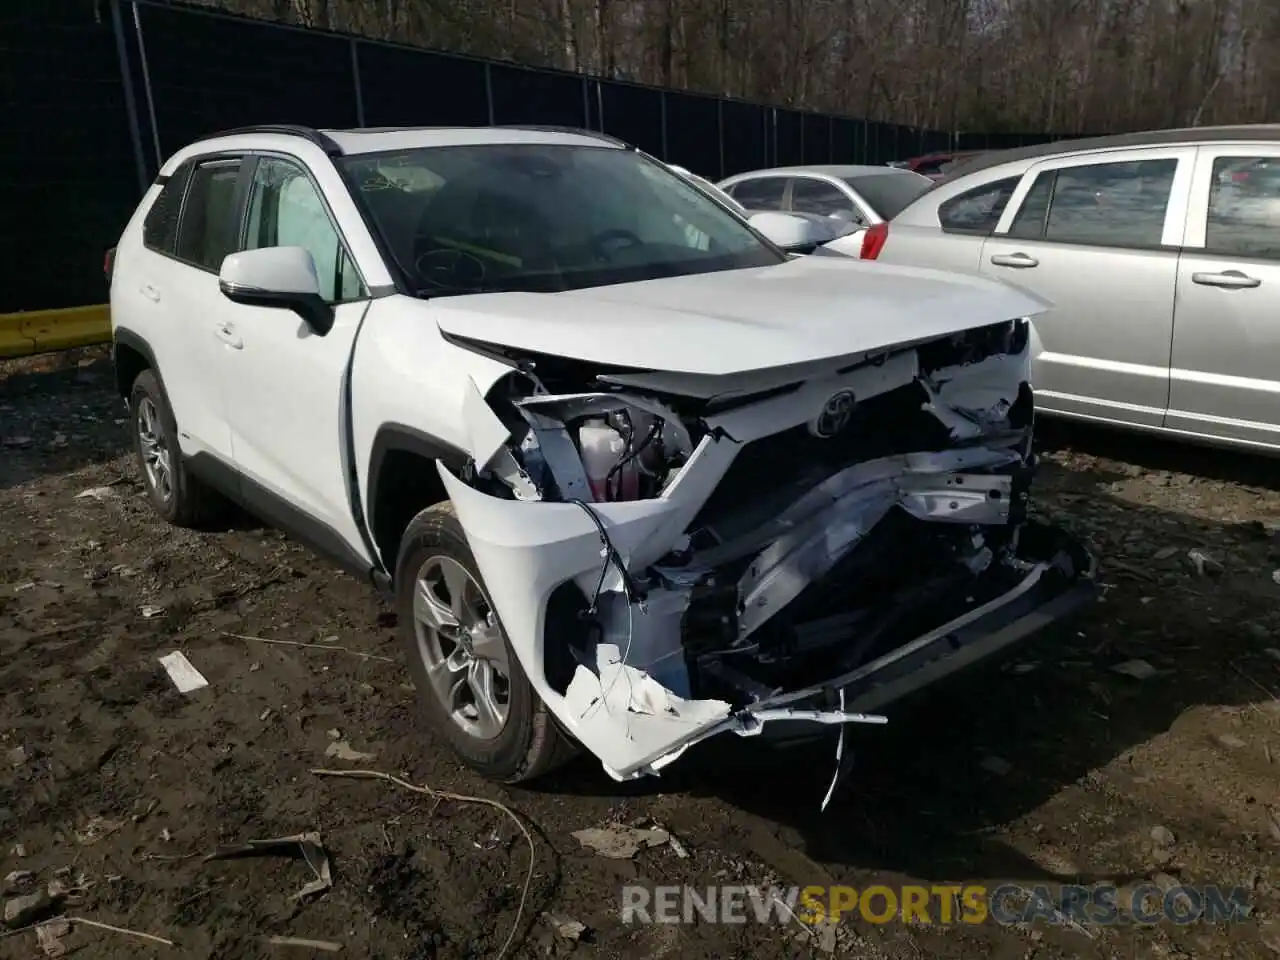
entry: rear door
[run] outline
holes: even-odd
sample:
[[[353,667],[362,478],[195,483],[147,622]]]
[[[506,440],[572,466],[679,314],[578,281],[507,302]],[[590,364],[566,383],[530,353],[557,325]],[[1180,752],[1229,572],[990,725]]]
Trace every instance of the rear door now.
[[[1104,421],[1156,427],[1163,425],[1169,398],[1169,360],[1173,334],[1174,290],[1196,148],[1171,146],[1052,158],[1030,168],[1009,202],[994,233],[984,242],[980,267],[984,274],[1026,289],[1054,305],[1034,321],[1038,339],[1033,377],[1038,406],[1044,410]]]
[[[938,202],[932,193],[927,193],[891,220],[887,240],[875,259],[882,262],[972,273],[979,273],[983,242],[997,226],[1006,207],[1021,179],[1021,172],[982,180]]]
[[[207,452],[230,464],[232,455],[224,392],[225,358],[212,315],[222,301],[217,275],[223,257],[233,251],[238,220],[237,194],[242,157],[221,155],[190,160],[175,171],[144,222],[143,242],[126,275],[117,274],[112,297],[129,297],[130,314],[140,319],[141,331],[153,352],[178,429],[180,448],[188,456]]]
[[[1280,254],[1280,144],[1204,145],[1197,152],[1183,252],[1177,272],[1169,409],[1166,427],[1230,441],[1273,445],[1280,442]]]

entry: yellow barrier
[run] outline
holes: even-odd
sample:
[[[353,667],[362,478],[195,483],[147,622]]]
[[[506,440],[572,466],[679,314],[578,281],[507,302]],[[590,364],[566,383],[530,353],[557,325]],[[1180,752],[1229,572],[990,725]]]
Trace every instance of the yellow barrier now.
[[[25,312],[0,315],[0,359],[13,358],[108,342],[111,338],[109,307],[104,304],[88,306]]]

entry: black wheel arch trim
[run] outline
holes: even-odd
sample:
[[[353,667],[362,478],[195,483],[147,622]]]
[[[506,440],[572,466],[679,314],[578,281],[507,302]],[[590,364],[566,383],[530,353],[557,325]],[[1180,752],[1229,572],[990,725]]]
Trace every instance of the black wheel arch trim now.
[[[113,331],[112,354],[117,390],[120,396],[127,400],[132,388],[132,381],[125,383],[118,357],[118,349],[123,346],[135,351],[145,359],[148,368],[152,370],[167,398],[167,391],[165,391],[163,377],[160,371],[153,351],[144,337],[126,328],[118,328]]]
[[[371,531],[376,529],[377,490],[383,469],[390,454],[394,452],[408,452],[429,461],[441,460],[450,470],[459,471],[471,457],[465,451],[450,443],[416,428],[397,422],[388,422],[381,425],[375,434],[371,449],[368,472],[366,515],[368,527]]]

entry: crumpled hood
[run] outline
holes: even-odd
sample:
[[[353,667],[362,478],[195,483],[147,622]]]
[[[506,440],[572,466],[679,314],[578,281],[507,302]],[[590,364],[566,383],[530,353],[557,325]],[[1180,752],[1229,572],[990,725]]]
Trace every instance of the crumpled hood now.
[[[1043,312],[1050,305],[1013,287],[975,276],[846,259],[803,257],[779,265],[613,285],[559,293],[493,293],[441,298],[430,303],[440,329],[447,334],[504,346],[611,366],[717,376],[858,355]]]

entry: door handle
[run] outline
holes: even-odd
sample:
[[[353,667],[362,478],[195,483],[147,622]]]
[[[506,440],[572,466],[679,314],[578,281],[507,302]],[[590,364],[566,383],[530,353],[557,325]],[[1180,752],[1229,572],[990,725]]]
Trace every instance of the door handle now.
[[[994,265],[1015,268],[1032,268],[1038,266],[1039,261],[1035,258],[1019,252],[1011,254],[996,254],[990,257],[990,262]]]
[[[1261,280],[1237,270],[1228,270],[1219,273],[1201,272],[1196,272],[1191,275],[1194,284],[1234,289],[1256,288],[1261,285]]]
[[[216,329],[216,334],[218,338],[232,348],[238,350],[243,348],[243,340],[236,334],[232,325],[228,323],[222,323]]]
[[[159,302],[160,298],[160,290],[149,284],[145,284],[140,287],[139,292],[148,299],[154,302]]]

